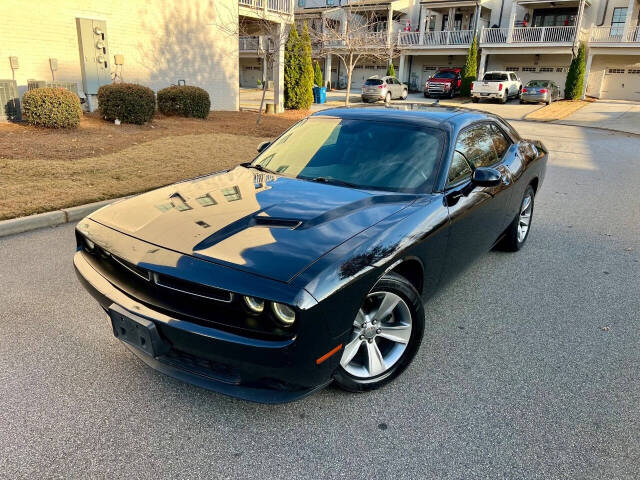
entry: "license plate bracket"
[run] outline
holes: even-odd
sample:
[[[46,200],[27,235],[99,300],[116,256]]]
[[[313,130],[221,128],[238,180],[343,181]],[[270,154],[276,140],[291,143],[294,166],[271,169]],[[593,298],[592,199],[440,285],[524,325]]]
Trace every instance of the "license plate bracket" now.
[[[157,328],[153,322],[128,311],[116,304],[112,304],[109,309],[109,314],[112,324],[113,332],[115,337],[145,353],[153,357],[157,357],[168,353],[170,347],[160,336]]]

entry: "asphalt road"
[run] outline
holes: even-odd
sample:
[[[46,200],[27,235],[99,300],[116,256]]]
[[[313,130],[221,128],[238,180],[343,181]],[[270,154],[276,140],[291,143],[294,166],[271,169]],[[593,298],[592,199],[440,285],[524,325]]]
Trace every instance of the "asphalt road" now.
[[[515,123],[524,136],[542,138],[552,151],[546,180],[536,200],[533,228],[525,249],[516,254],[490,252],[427,304],[427,327],[422,348],[412,366],[390,386],[372,393],[356,395],[329,388],[297,403],[269,407],[235,400],[175,381],[146,367],[114,339],[104,313],[80,286],[72,272],[73,226],[66,226],[0,239],[0,478],[314,478],[392,479],[453,478],[530,479],[591,478],[616,479],[640,477],[640,159],[640,138],[567,126]]]

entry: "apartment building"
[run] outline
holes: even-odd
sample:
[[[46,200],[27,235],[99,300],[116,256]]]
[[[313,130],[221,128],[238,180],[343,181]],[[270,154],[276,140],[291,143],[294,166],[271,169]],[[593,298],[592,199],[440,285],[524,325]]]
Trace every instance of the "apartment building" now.
[[[243,73],[238,70],[238,58],[244,54],[239,51],[239,24],[245,25],[258,36],[263,30],[284,32],[286,25],[293,22],[294,0],[112,0],[107,2],[99,0],[54,0],[48,1],[5,2],[0,20],[0,119],[4,117],[5,105],[15,105],[14,99],[21,97],[28,88],[47,85],[61,85],[75,91],[93,111],[97,106],[96,93],[101,85],[122,81],[147,85],[155,91],[174,84],[196,85],[209,91],[213,110],[237,110],[239,106],[239,83]],[[276,103],[283,108],[283,80],[284,46],[275,54]]]
[[[479,74],[489,70],[512,70],[517,72],[523,81],[542,78],[556,81],[563,90],[568,68],[581,40],[588,46],[586,94],[599,98],[640,100],[640,53],[639,0],[348,0],[296,0],[295,21],[300,27],[305,21],[312,29],[321,29],[324,21],[341,21],[339,12],[348,3],[368,19],[373,35],[387,35],[396,54],[392,60],[399,78],[415,90],[420,91],[425,82],[439,67],[463,67],[469,46],[476,35],[479,41]],[[313,54],[323,67],[325,78],[333,87],[346,87],[346,73],[335,55],[322,54],[322,49],[316,44]],[[387,62],[364,59],[354,71],[351,85],[357,88],[368,76],[385,74]],[[255,57],[245,61],[258,69],[260,64]]]

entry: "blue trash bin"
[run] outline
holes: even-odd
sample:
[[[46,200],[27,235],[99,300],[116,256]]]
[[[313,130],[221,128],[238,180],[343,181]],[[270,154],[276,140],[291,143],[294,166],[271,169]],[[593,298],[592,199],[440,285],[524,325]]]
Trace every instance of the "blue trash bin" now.
[[[313,102],[316,103],[320,103],[319,100],[319,93],[320,87],[315,87],[315,85],[312,89],[313,93]]]
[[[326,98],[327,88],[325,87],[318,87],[318,99],[317,103],[322,104],[326,103]]]

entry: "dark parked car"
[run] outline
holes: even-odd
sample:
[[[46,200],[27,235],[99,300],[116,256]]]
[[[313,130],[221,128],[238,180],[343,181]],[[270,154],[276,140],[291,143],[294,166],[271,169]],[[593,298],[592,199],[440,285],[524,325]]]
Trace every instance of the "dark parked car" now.
[[[543,181],[548,153],[541,143],[524,140],[500,117],[474,111],[402,104],[399,108],[372,107],[325,110],[299,122],[270,144],[261,144],[256,160],[233,169],[188,180],[121,201],[93,213],[78,224],[74,264],[80,280],[108,314],[115,336],[150,366],[175,377],[226,394],[261,402],[281,402],[300,398],[333,381],[349,391],[372,390],[390,381],[405,369],[418,350],[424,332],[424,303],[441,285],[495,245],[514,251],[522,248],[530,232],[535,196]]]
[[[520,99],[520,103],[536,103],[543,102],[548,105],[560,98],[560,90],[555,82],[548,80],[530,80],[522,89]]]

